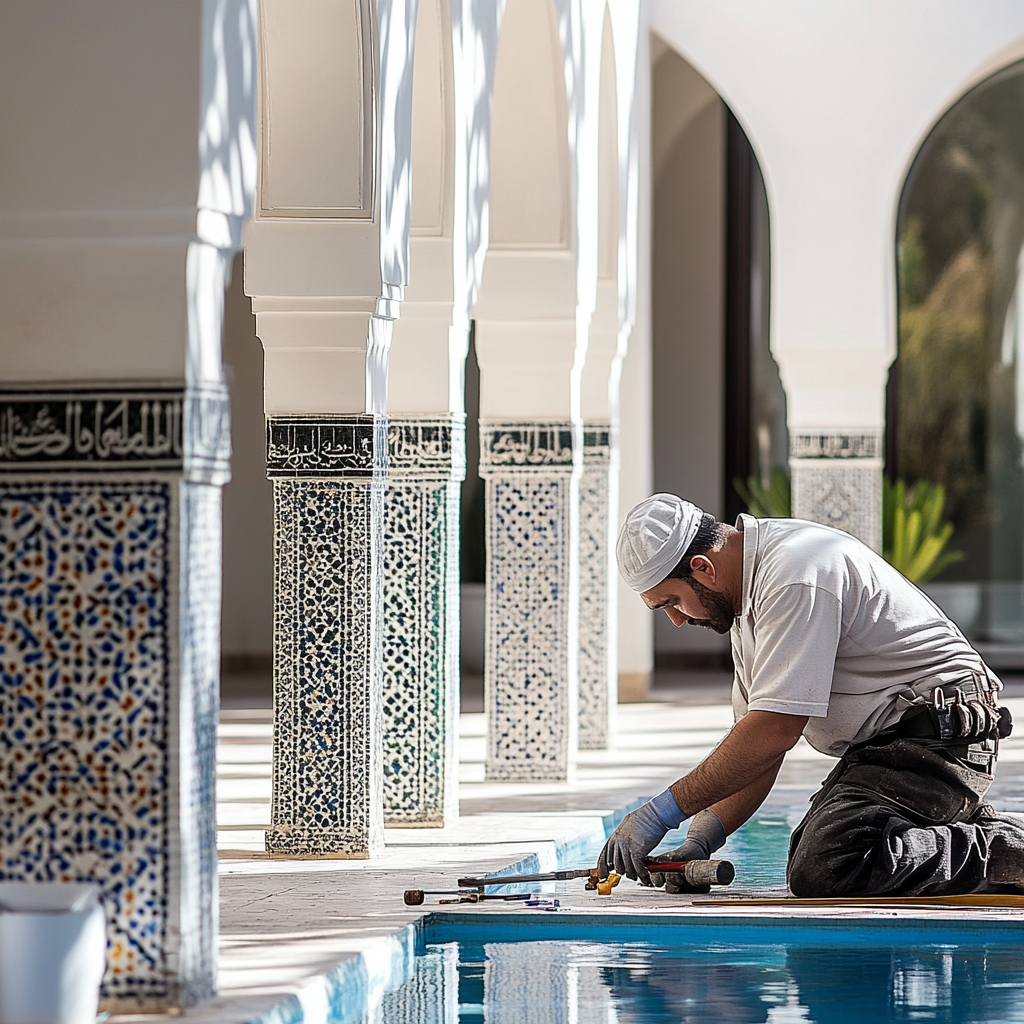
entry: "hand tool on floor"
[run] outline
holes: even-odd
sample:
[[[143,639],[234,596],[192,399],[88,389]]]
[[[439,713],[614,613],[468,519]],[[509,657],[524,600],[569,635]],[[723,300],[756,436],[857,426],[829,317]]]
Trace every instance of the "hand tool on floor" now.
[[[467,877],[457,879],[458,890],[432,891],[415,889],[405,890],[404,901],[407,906],[422,906],[426,895],[451,896],[459,897],[454,902],[478,902],[483,899],[505,899],[504,895],[486,894],[485,889],[490,886],[572,880],[578,878],[586,878],[585,890],[596,891],[601,895],[608,895],[617,883],[617,876],[611,876],[605,880],[599,880],[597,868],[588,868],[519,875]],[[673,862],[650,865],[660,872],[671,872],[682,873],[691,885],[730,885],[735,876],[734,866],[729,861],[694,860],[687,862]]]
[[[735,880],[735,868],[731,862],[723,860],[693,860],[686,862],[653,862],[648,858],[647,868],[660,874],[671,873],[682,873],[689,884],[693,886],[714,885],[729,885]]]
[[[596,868],[577,870],[570,870],[514,876],[495,876],[459,878],[456,883],[460,888],[454,891],[429,891],[414,889],[406,890],[404,894],[405,905],[414,906],[423,905],[425,895],[452,895],[462,897],[475,896],[479,899],[465,899],[458,902],[476,902],[480,899],[504,899],[503,894],[485,894],[486,887],[491,886],[548,881],[569,880],[581,877],[596,878]],[[594,886],[588,886],[596,889],[596,881]]]
[[[488,900],[511,901],[526,901],[538,898],[544,895],[539,893],[515,894],[489,894],[480,892],[476,890],[457,890],[429,891],[412,889],[404,891],[403,901],[407,906],[418,906],[423,904],[426,895],[456,897],[449,899],[441,899],[437,902],[441,905],[469,903],[476,903]]]

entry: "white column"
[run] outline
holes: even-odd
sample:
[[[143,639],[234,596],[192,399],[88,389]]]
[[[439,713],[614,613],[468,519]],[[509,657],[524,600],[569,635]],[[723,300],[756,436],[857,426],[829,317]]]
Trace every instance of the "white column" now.
[[[504,9],[494,75],[490,147],[489,243],[475,316],[480,378],[481,475],[486,478],[487,579],[485,705],[488,718],[487,776],[496,779],[566,779],[571,772],[576,750],[578,686],[579,530],[578,488],[582,467],[582,421],[578,397],[587,338],[579,326],[574,191],[577,98],[568,85],[580,69],[572,38],[560,39],[557,14],[549,0],[509,0]]]
[[[116,1013],[158,1012],[190,1006],[216,992],[217,894],[214,806],[220,604],[220,488],[229,476],[229,410],[220,354],[223,291],[254,186],[256,4],[242,0],[208,0],[203,4],[0,6],[0,63],[19,101],[0,107],[0,130],[15,159],[0,167],[0,377],[6,382],[0,398],[0,586],[4,607],[2,666],[7,713],[0,730],[5,792],[18,795],[0,811],[4,879],[33,881],[86,881],[99,886],[106,915],[108,946],[102,1006]]]
[[[463,397],[467,298],[455,265],[456,163],[466,160],[466,147],[456,145],[453,32],[447,0],[421,0],[417,16],[412,104],[411,195],[409,279],[400,318],[394,325],[389,368],[389,479],[386,501],[384,573],[384,811],[387,824],[440,827],[457,816],[457,718],[459,706],[459,552],[460,484],[465,475],[465,423]]]
[[[412,3],[396,3],[375,22],[368,0],[346,8],[325,0],[298,5],[282,0],[267,0],[262,6],[261,82],[264,90],[259,193],[255,218],[246,237],[246,282],[265,352],[268,473],[275,481],[275,734],[272,827],[267,834],[267,851],[276,856],[369,857],[383,845],[382,687],[383,575],[387,451],[386,394],[388,350],[408,271],[410,114],[412,83]]]

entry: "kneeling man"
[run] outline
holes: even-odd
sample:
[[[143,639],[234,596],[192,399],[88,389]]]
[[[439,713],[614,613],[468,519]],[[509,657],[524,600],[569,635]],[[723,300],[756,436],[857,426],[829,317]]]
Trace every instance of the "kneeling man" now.
[[[629,512],[617,543],[620,574],[652,610],[663,609],[675,625],[692,624],[731,634],[735,725],[715,751],[694,770],[623,820],[602,851],[598,865],[603,878],[611,870],[675,892],[687,890],[681,874],[658,875],[646,859],[668,832],[692,816],[686,844],[656,861],[707,859],[752,815],[769,793],[786,754],[802,735],[820,752],[841,757],[791,838],[786,876],[796,896],[935,895],[1024,890],[1024,827],[1011,816],[999,814],[982,801],[993,780],[999,740],[1010,732],[1009,712],[995,701],[1002,684],[945,614],[883,559],[849,534],[807,521],[742,517],[731,528],[673,494],[656,494]]]

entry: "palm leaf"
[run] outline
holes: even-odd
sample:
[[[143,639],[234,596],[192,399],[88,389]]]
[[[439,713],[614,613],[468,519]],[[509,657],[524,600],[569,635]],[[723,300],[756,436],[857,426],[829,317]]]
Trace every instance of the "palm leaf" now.
[[[943,519],[946,496],[944,486],[920,480],[909,488],[904,480],[887,481],[883,481],[883,557],[913,583],[924,583],[936,576],[949,566],[965,558],[963,551],[945,549],[954,534],[953,524]]]

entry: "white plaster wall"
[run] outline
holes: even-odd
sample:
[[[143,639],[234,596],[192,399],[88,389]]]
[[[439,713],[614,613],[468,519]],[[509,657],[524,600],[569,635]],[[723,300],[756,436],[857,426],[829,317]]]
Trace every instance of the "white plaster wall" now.
[[[234,258],[231,282],[225,292],[223,357],[230,387],[232,420],[232,478],[223,491],[222,653],[226,655],[270,655],[273,645],[273,488],[266,476],[266,436],[263,406],[263,349],[256,335],[255,317],[251,311],[251,302],[242,290],[242,254]]]
[[[634,123],[628,127],[635,133],[629,159],[636,162],[630,167],[636,205],[634,226],[635,252],[635,289],[624,303],[635,318],[626,353],[622,361],[619,400],[619,428],[621,461],[618,502],[618,521],[622,519],[630,509],[653,492],[651,327],[650,321],[651,225],[650,108],[650,71],[647,33],[642,31],[638,37],[634,105]],[[654,617],[639,597],[618,578],[618,607],[619,640],[618,655],[620,683],[646,678],[653,672]]]
[[[183,379],[187,332],[185,250],[196,231],[202,4],[197,0],[168,4],[139,4],[130,0],[100,0],[86,5],[50,0],[6,0],[0,7],[0,198],[0,378],[10,381],[63,380]]]
[[[831,0],[778,0],[771,5],[755,0],[651,0],[650,26],[702,73],[727,102],[747,131],[765,176],[772,217],[772,343],[787,388],[790,429],[883,427],[884,378],[895,349],[893,258],[896,205],[908,166],[930,126],[966,87],[1024,52],[1024,5],[1014,0]]]
[[[686,62],[670,49],[662,49],[652,71],[652,151],[654,170],[652,309],[653,313],[653,394],[654,490],[678,493],[718,518],[723,514],[724,480],[724,241],[725,109],[717,94]],[[657,651],[715,652],[727,649],[727,639],[706,630],[674,627],[664,614],[655,616],[655,647]]]
[[[394,323],[389,358],[388,385],[388,410],[397,415],[418,415],[449,412],[453,378],[462,379],[462,350],[452,352],[449,339],[453,315],[454,284],[453,215],[454,108],[451,28],[444,0],[420,0],[415,39],[412,106],[410,268],[399,319]],[[461,411],[460,404],[450,411]]]
[[[496,57],[490,140],[489,242],[478,299],[474,308],[477,350],[480,366],[480,413],[484,420],[568,420],[575,412],[571,374],[576,358],[576,260],[571,243],[569,132],[565,74],[555,9],[550,0],[509,0],[505,7]]]

